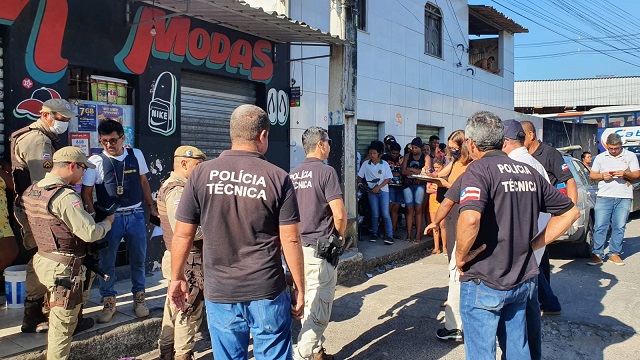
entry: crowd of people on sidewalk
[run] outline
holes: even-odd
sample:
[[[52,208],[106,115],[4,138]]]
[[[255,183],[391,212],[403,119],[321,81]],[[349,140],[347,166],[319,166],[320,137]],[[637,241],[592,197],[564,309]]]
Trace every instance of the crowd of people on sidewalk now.
[[[266,111],[254,105],[241,105],[230,115],[231,148],[212,161],[197,147],[182,145],[174,151],[173,170],[159,189],[156,209],[146,176],[148,169],[142,151],[124,146],[125,135],[121,123],[107,118],[97,127],[104,152],[88,158],[80,148],[59,146],[58,139],[75,115],[65,100],[48,100],[41,109],[42,116],[36,123],[12,134],[12,177],[0,173],[0,187],[15,188],[14,214],[22,228],[22,238],[32,257],[28,265],[23,332],[47,332],[47,359],[69,359],[73,333],[92,327],[94,320],[81,315],[94,276],[99,278],[103,307],[96,321],[109,323],[116,312],[115,255],[122,239],[128,249],[135,316],[149,317],[145,296],[146,231],[143,204],[148,207],[151,222],[162,227],[166,251],[162,260],[162,274],[169,282],[158,346],[161,360],[193,358],[196,333],[206,316],[214,356],[218,359],[246,359],[251,337],[255,359],[334,359],[323,347],[335,295],[339,259],[344,249],[347,220],[343,191],[336,171],[327,164],[332,142],[326,129],[312,126],[301,135],[306,159],[289,173],[266,161],[270,124]],[[406,241],[417,243],[431,231],[434,237],[433,254],[443,253],[449,257],[449,286],[444,327],[435,334],[441,340],[465,339],[467,359],[494,359],[496,355],[496,339],[506,359],[541,359],[541,316],[561,313],[560,303],[551,287],[547,248],[581,215],[575,206],[578,196],[576,183],[558,151],[537,140],[533,123],[504,120],[483,110],[470,116],[465,129],[452,132],[443,145],[435,134],[426,144],[418,136],[402,149],[392,135],[371,143],[357,173],[370,211],[372,243],[381,236],[387,245],[399,239],[401,209],[405,207]],[[590,177],[599,182],[592,266],[603,263],[607,228],[612,225],[609,261],[621,266],[621,242],[629,209],[629,182],[640,178],[637,158],[622,149],[619,135],[607,137],[608,150],[594,158]],[[303,324],[295,348],[292,339],[292,322],[296,318]],[[0,242],[14,237],[0,225]],[[1,211],[3,204],[0,196],[0,221],[9,217]],[[10,253],[1,264],[9,263]]]

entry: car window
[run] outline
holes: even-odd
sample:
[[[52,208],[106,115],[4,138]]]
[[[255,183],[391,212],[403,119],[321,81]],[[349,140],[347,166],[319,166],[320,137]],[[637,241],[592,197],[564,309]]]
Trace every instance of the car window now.
[[[590,179],[590,172],[586,167],[586,166],[579,161],[577,160],[571,160],[578,171],[580,177],[587,186],[597,186],[597,182]]]
[[[581,184],[578,185],[587,186],[588,184],[587,180],[584,175],[580,170],[577,163],[574,159],[568,158],[570,159],[564,158],[566,159],[564,160],[571,164],[570,169],[575,180]]]

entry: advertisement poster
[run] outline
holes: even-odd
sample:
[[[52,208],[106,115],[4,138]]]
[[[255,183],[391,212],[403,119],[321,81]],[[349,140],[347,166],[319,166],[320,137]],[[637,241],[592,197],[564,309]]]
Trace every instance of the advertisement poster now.
[[[115,120],[121,123],[123,122],[123,111],[122,107],[118,106],[102,105],[98,105],[97,108],[98,115],[97,116],[99,121],[102,121],[108,118]]]
[[[110,118],[120,122],[123,126],[126,138],[123,145],[133,147],[135,138],[135,113],[133,105],[104,104],[91,101],[79,100],[72,103],[75,104],[74,110],[80,115],[85,114],[86,118],[80,116],[72,118],[69,124],[69,133],[84,133],[84,136],[89,136],[88,144],[94,148],[88,147],[90,154],[98,153],[102,153],[102,147],[99,141],[99,136],[97,130],[100,122],[107,118]],[[90,128],[89,121],[84,120],[89,118],[93,118],[92,123],[93,127],[92,130],[83,130]],[[90,110],[94,110],[92,116]]]
[[[96,118],[96,105],[88,104],[78,104],[78,131],[88,132],[97,131]]]
[[[70,132],[69,135],[70,141],[70,145],[79,148],[84,152],[87,157],[91,155],[90,152],[90,133],[82,133]]]

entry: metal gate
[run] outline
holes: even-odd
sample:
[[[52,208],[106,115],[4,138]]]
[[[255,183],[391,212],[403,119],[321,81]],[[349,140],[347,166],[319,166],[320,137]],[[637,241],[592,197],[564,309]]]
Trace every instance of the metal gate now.
[[[231,114],[236,107],[243,104],[256,104],[256,93],[255,84],[251,82],[200,74],[183,72],[181,86],[181,144],[196,146],[206,154],[208,159],[218,157],[221,152],[231,148],[231,142],[229,132],[229,123]]]
[[[377,122],[361,120],[357,120],[357,150],[364,159],[368,152],[367,149],[371,142],[372,141],[379,140],[379,123]]]
[[[423,125],[417,125],[416,130],[416,136],[421,138],[421,140],[425,143],[429,142],[429,137],[433,135],[439,136],[440,138],[439,132],[440,134],[440,128],[436,127],[429,126]],[[446,139],[441,138],[440,141],[446,143]]]

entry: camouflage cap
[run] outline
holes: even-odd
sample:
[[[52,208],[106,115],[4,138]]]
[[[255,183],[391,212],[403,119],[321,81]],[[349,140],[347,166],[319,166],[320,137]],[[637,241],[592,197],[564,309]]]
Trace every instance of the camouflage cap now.
[[[95,165],[88,160],[84,152],[79,148],[71,146],[66,146],[56,151],[53,155],[53,163],[67,162],[69,163],[74,162],[84,164],[89,168],[94,169]]]
[[[61,99],[51,99],[44,102],[41,110],[40,111],[41,113],[48,112],[54,112],[58,113],[67,118],[77,117],[77,114],[71,110],[71,106],[67,100]]]
[[[195,147],[183,145],[177,148],[174,153],[174,157],[180,157],[191,158],[195,159],[206,160],[206,156],[202,151]]]

